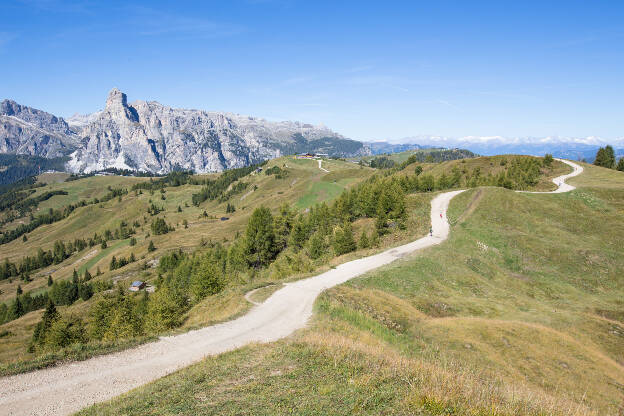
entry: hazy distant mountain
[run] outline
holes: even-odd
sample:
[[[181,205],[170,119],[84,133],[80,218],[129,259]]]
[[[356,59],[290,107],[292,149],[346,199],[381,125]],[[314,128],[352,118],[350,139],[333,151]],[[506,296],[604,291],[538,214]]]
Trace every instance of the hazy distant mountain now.
[[[261,119],[235,114],[171,108],[155,102],[136,101],[128,104],[126,95],[114,88],[109,93],[104,110],[88,115],[76,115],[67,120],[6,100],[0,105],[0,152],[52,157],[66,155],[72,156],[66,167],[73,172],[88,172],[112,167],[162,173],[177,169],[192,169],[198,172],[213,172],[246,165],[287,154],[306,152],[326,153],[338,156],[350,156],[370,154],[369,148],[360,142],[347,139],[327,128],[296,122],[271,122]]]
[[[577,138],[553,137],[535,138],[529,137],[525,138],[485,137],[470,136],[459,138],[452,138],[437,136],[416,136],[398,140],[401,144],[416,143],[420,145],[439,146],[447,148],[463,148],[485,156],[500,154],[520,154],[542,156],[547,153],[551,153],[556,157],[560,157],[575,160],[585,159],[592,162],[598,148],[610,144],[616,148],[616,154],[620,157],[624,156],[624,139],[610,140],[605,140],[597,137]]]
[[[425,149],[435,147],[430,145],[422,145],[414,143],[393,143],[381,141],[379,142],[371,142],[365,143],[370,149],[372,154],[376,155],[388,153],[397,153],[412,150]]]

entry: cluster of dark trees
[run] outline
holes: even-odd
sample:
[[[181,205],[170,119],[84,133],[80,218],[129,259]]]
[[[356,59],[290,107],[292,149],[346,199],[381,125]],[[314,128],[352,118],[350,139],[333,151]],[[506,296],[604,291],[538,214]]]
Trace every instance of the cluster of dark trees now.
[[[162,177],[155,179],[152,178],[148,181],[138,183],[133,185],[131,189],[134,190],[142,190],[155,191],[160,190],[166,187],[178,187],[189,183],[193,183],[193,171],[173,171]]]
[[[0,185],[11,184],[32,176],[37,175],[41,172],[48,170],[64,171],[64,164],[68,159],[67,157],[47,158],[38,156],[7,154],[0,154],[0,166],[5,167],[0,173]]]
[[[125,221],[121,221],[119,227],[113,230],[107,229],[100,236],[96,233],[91,237],[87,239],[75,239],[72,241],[66,242],[59,240],[55,241],[52,249],[47,251],[39,248],[36,255],[32,256],[26,256],[18,263],[11,262],[7,259],[2,263],[0,263],[0,280],[19,276],[27,282],[29,273],[53,264],[58,264],[68,258],[75,253],[83,250],[87,247],[92,247],[99,244],[105,245],[108,240],[116,240],[128,238],[136,232],[134,228],[128,225]],[[138,227],[138,222],[133,225]]]
[[[371,168],[384,169],[389,169],[395,166],[396,162],[388,157],[386,156],[379,156],[374,158],[370,161],[369,165]]]
[[[164,207],[159,207],[157,206],[152,202],[150,206],[148,206],[147,211],[151,216],[153,216],[157,215],[161,212],[164,211]]]
[[[266,169],[265,172],[266,175],[274,175],[278,179],[282,179],[288,176],[288,171],[285,169],[283,169],[278,166],[273,166],[273,167]]]
[[[418,151],[409,156],[409,157],[405,162],[398,164],[387,156],[385,155],[374,157],[369,163],[370,168],[385,169],[398,168],[398,170],[405,168],[408,165],[415,163],[439,163],[445,161],[476,157],[477,155],[470,151],[463,149],[450,149],[448,150],[442,149],[440,150],[433,150],[425,152],[421,151]]]
[[[94,284],[90,282],[92,275],[86,270],[82,278],[79,278],[78,273],[74,270],[73,275],[71,280],[66,280],[53,282],[50,275],[48,279],[48,291],[34,295],[30,292],[22,293],[21,287],[18,286],[16,298],[7,306],[4,302],[0,304],[0,324],[16,319],[29,312],[43,308],[49,303],[56,305],[70,305],[79,299],[86,300],[90,299],[95,292],[106,290],[112,287],[111,282],[97,282]]]
[[[616,163],[615,153],[613,147],[608,145],[603,148],[601,147],[597,152],[596,157],[594,161],[594,165],[603,167],[611,169],[616,169],[619,171],[624,171],[624,157],[620,158],[617,164]]]
[[[132,252],[128,258],[121,257],[118,259],[114,256],[112,256],[110,263],[110,271],[121,268],[127,265],[136,261],[136,257],[135,256]]]
[[[13,263],[6,259],[0,266],[0,280],[2,280],[16,276],[22,276],[41,268],[60,263],[69,257],[74,253],[82,250],[87,247],[88,243],[83,239],[76,239],[67,243],[57,240],[51,250],[45,251],[39,247],[36,256],[26,256],[18,263]]]
[[[222,203],[227,201],[233,196],[241,193],[248,188],[249,184],[249,183],[241,181],[237,181],[231,186],[229,190],[221,195],[218,199],[219,202]]]
[[[156,218],[151,224],[151,230],[153,235],[162,235],[175,230],[173,227],[168,225],[163,218]]]
[[[196,206],[207,200],[215,200],[223,195],[231,184],[254,171],[259,167],[264,165],[266,161],[258,165],[251,165],[246,167],[228,170],[224,172],[216,179],[206,179],[202,188],[199,192],[192,195],[192,203]]]

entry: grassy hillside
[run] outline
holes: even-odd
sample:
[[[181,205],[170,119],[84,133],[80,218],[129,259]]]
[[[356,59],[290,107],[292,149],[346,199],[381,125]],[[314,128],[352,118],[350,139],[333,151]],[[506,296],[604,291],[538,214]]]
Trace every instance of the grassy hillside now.
[[[621,241],[624,234],[624,174],[587,165],[584,175],[569,181],[580,188],[570,193],[551,195],[520,194],[499,188],[479,188],[465,192],[451,202],[449,217],[453,227],[448,241],[328,291],[318,299],[313,324],[286,340],[267,345],[256,345],[206,360],[107,403],[94,406],[80,414],[333,414],[516,415],[520,414],[617,415],[624,399],[624,259]]]
[[[300,160],[288,157],[269,162],[261,173],[253,173],[240,180],[248,184],[245,189],[223,200],[204,201],[197,206],[191,203],[192,195],[202,189],[201,185],[166,186],[162,191],[132,190],[133,185],[143,183],[151,179],[113,176],[85,178],[69,182],[55,182],[38,189],[31,199],[46,192],[61,190],[67,194],[53,196],[39,204],[38,210],[58,209],[81,200],[103,199],[113,189],[128,189],[128,193],[106,201],[79,207],[59,221],[39,227],[27,234],[27,240],[17,239],[0,246],[1,260],[19,261],[24,255],[34,256],[39,248],[49,250],[60,240],[67,242],[118,229],[123,221],[137,232],[130,237],[108,239],[106,249],[99,244],[79,250],[61,262],[30,273],[30,280],[17,276],[0,281],[0,300],[10,307],[14,299],[18,285],[25,293],[40,294],[48,292],[48,274],[56,282],[71,281],[73,269],[77,271],[80,278],[87,269],[94,277],[92,283],[105,293],[112,283],[126,287],[133,280],[141,279],[156,286],[161,270],[155,268],[162,255],[181,249],[186,252],[209,250],[212,242],[221,242],[227,247],[244,230],[254,209],[264,205],[274,212],[285,203],[303,212],[315,204],[333,200],[344,191],[372,175],[374,170],[343,161],[326,160],[321,163],[327,172],[319,169],[316,160]],[[251,306],[243,297],[247,291],[278,281],[306,276],[353,258],[369,254],[382,248],[407,242],[427,232],[429,225],[429,204],[432,192],[408,194],[405,201],[407,213],[405,228],[396,227],[388,230],[377,246],[334,257],[330,256],[310,262],[304,258],[304,267],[294,270],[289,255],[284,256],[268,269],[254,275],[230,280],[221,293],[209,296],[191,307],[183,316],[181,330],[215,323],[244,313]],[[42,310],[36,310],[1,326],[0,333],[7,332],[0,339],[0,361],[9,372],[23,370],[43,362],[38,356],[26,350],[35,326],[42,316]],[[70,306],[59,306],[62,316],[74,316],[88,320],[91,307],[103,296],[97,292],[90,300],[78,300]],[[478,158],[462,161],[461,165],[469,173],[479,168],[485,176],[501,169],[498,158]],[[439,164],[421,164],[423,177],[432,174],[432,178],[455,170],[458,161]],[[363,217],[353,223],[354,236],[359,237],[364,229],[367,233],[376,226],[374,218]],[[565,168],[556,163],[552,167],[541,170],[535,189]],[[176,230],[162,235],[154,235],[150,225],[158,217]],[[415,179],[415,164],[402,170],[382,171],[383,175]],[[115,270],[109,268],[112,258],[128,258],[135,255],[136,261]],[[68,358],[82,358],[97,347],[88,344],[87,352],[68,350]],[[155,216],[147,212],[151,204],[163,210]],[[278,167],[283,172],[278,175],[265,173]],[[227,205],[235,206],[235,212],[227,213]],[[156,247],[152,253],[148,249],[151,242]],[[456,186],[463,186],[461,177]]]

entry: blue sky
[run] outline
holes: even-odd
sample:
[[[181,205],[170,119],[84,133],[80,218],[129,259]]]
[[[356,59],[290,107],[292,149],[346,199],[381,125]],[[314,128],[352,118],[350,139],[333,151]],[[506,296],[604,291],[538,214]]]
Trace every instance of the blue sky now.
[[[0,12],[0,98],[7,98],[66,117],[76,112],[87,113],[103,108],[107,93],[114,85],[128,94],[129,99],[155,100],[170,106],[234,112],[278,120],[287,119],[323,124],[353,139],[393,139],[421,134],[456,136],[598,136],[618,139],[624,135],[624,1],[519,2],[515,1],[429,1],[301,1],[291,0],[165,1],[111,1],[3,0]]]

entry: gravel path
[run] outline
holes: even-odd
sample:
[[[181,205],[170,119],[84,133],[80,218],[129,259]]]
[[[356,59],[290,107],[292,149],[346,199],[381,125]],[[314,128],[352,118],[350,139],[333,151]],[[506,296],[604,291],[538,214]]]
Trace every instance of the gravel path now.
[[[394,248],[375,255],[345,263],[317,276],[287,284],[261,304],[252,308],[248,314],[235,320],[174,336],[162,338],[158,341],[146,344],[133,349],[18,375],[0,378],[0,412],[4,415],[63,415],[70,414],[94,403],[104,401],[199,361],[206,356],[232,350],[253,342],[271,342],[290,335],[296,330],[305,326],[312,314],[313,303],[318,295],[323,291],[395,260],[414,251],[439,244],[447,238],[449,231],[446,213],[450,200],[462,191],[453,191],[440,194],[431,201],[431,220],[434,236],[427,236],[408,244]],[[575,169],[574,173],[554,180],[559,186],[557,193],[575,189],[563,183],[565,178],[582,173],[582,168],[570,162],[564,161]]]

